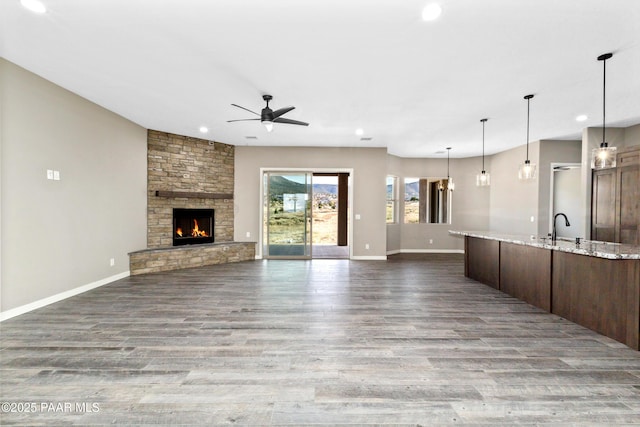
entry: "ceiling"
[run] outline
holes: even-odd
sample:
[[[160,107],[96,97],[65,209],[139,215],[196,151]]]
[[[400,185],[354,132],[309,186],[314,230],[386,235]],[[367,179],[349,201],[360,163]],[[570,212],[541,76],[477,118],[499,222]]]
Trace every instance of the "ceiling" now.
[[[406,157],[442,157],[451,146],[451,157],[478,156],[483,148],[481,119],[486,117],[486,154],[526,144],[526,94],[536,94],[531,101],[530,139],[579,139],[583,128],[602,125],[603,68],[596,56],[610,51],[615,54],[607,63],[606,126],[627,126],[640,123],[640,0],[439,0],[443,13],[437,21],[424,22],[420,14],[429,0],[42,0],[49,10],[41,16],[25,10],[18,0],[0,1],[1,56],[144,127],[237,145],[268,146],[386,147],[390,154]],[[283,117],[311,123],[308,127],[278,124],[270,134],[257,122],[226,122],[252,115],[230,105],[234,103],[259,112],[264,105],[262,94],[272,94],[271,108],[297,107]],[[589,116],[585,123],[574,120],[580,113]],[[201,125],[210,129],[205,135],[199,132]],[[357,128],[363,129],[363,136],[354,134]]]

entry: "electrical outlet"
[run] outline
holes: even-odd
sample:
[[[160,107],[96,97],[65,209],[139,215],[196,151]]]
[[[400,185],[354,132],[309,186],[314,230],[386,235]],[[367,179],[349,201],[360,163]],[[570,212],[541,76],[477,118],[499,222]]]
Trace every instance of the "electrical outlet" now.
[[[54,170],[53,173],[53,179],[57,181],[59,181],[61,179],[60,175],[60,171]]]
[[[246,237],[249,238],[251,237],[251,234],[248,230],[246,233]]]
[[[49,180],[53,180],[54,176],[54,171],[52,170],[47,170],[47,179]]]
[[[110,260],[110,265],[111,267],[115,266],[115,260],[116,259],[112,258]]]
[[[365,244],[365,249],[368,250],[370,249],[370,245],[368,244],[369,243]]]
[[[530,217],[530,222],[533,222],[531,223],[535,222],[535,217],[533,216]]]
[[[433,239],[429,239],[429,244],[433,244]]]

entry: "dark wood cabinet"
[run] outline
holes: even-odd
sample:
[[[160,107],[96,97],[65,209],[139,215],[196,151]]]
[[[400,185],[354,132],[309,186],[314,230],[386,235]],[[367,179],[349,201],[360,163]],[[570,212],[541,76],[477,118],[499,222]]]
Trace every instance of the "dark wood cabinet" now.
[[[609,169],[595,170],[593,173],[592,189],[591,240],[615,242],[615,217],[616,171],[614,167]]]
[[[631,258],[604,258],[575,253],[560,249],[547,248],[499,240],[465,236],[465,275],[533,305],[584,326],[621,342],[634,349],[640,348],[640,260]],[[615,246],[608,243],[599,246]]]
[[[465,241],[465,275],[468,277],[490,286],[496,289],[500,289],[499,285],[500,263],[500,242],[495,240],[491,240],[466,236]]]
[[[552,307],[551,312],[623,343],[638,350],[640,332],[640,260],[613,260],[562,252],[554,250],[552,268]]]
[[[633,244],[635,245],[640,244],[640,151],[637,147],[633,150],[630,150],[619,153],[617,157],[615,215],[615,241],[621,243]]]
[[[522,245],[500,242],[500,290],[523,301],[547,311],[551,311],[551,250]]]
[[[606,241],[631,244],[640,244],[640,147],[636,146],[619,151],[616,158],[617,167],[593,171],[592,184],[591,240]]]

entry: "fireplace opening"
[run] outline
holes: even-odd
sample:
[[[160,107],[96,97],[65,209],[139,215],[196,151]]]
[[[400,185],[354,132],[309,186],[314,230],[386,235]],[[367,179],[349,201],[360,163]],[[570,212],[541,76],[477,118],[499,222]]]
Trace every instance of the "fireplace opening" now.
[[[214,242],[214,209],[195,209],[173,208],[173,246],[196,244],[210,243]]]

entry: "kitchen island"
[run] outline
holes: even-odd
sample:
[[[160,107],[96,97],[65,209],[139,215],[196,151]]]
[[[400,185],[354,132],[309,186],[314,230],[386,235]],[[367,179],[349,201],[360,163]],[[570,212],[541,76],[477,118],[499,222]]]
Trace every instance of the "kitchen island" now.
[[[533,305],[579,324],[623,343],[634,349],[639,349],[640,331],[640,246],[604,242],[586,241],[578,242],[561,239],[554,241],[548,238],[479,231],[449,231],[453,235],[465,237],[465,276],[486,284]]]

